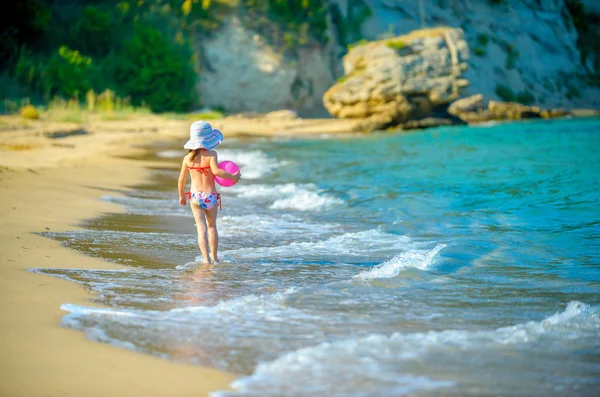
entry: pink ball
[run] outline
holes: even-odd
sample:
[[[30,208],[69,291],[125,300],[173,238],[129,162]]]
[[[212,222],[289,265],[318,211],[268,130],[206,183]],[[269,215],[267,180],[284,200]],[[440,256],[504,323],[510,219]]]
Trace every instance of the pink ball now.
[[[223,170],[232,174],[234,174],[239,171],[239,167],[234,162],[230,161],[223,161],[218,164],[219,168]],[[214,177],[215,181],[215,182],[224,187],[229,187],[234,185],[234,181],[216,176]]]

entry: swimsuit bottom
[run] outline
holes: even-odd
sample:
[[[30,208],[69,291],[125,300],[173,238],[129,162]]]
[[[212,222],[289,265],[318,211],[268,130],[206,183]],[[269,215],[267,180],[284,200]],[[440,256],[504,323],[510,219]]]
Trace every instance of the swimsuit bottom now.
[[[186,192],[187,195],[191,203],[202,208],[206,210],[210,210],[218,203],[220,207],[221,202],[221,198],[219,193],[200,192]]]

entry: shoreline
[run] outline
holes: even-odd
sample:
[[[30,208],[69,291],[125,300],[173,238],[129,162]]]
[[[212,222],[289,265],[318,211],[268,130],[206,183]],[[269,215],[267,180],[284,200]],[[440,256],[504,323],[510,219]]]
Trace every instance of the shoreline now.
[[[36,234],[45,231],[57,232],[77,229],[80,222],[107,212],[123,212],[122,206],[100,200],[105,191],[117,194],[142,181],[150,172],[148,167],[158,164],[154,161],[124,158],[146,152],[142,147],[161,141],[187,140],[190,120],[167,120],[150,114],[135,120],[94,122],[82,126],[62,123],[33,122],[25,129],[0,129],[0,296],[2,300],[0,307],[0,366],[7,380],[0,385],[0,395],[5,396],[155,396],[200,396],[219,389],[226,389],[238,376],[220,370],[178,363],[88,340],[84,333],[60,327],[59,322],[65,314],[59,307],[65,303],[92,305],[89,292],[76,283],[27,271],[31,268],[50,268],[117,269],[125,267],[60,246],[59,242]],[[334,122],[326,128],[321,122],[314,120],[304,126],[273,122],[267,125],[246,120],[215,120],[210,123],[224,132],[226,138],[253,136],[275,137],[336,135],[345,136],[352,132],[333,128]]]
[[[237,375],[215,369],[178,363],[88,340],[84,333],[58,326],[65,313],[59,307],[65,303],[92,305],[90,294],[81,285],[28,271],[32,268],[72,268],[116,269],[125,267],[61,247],[59,242],[36,234],[45,231],[77,230],[80,222],[107,212],[123,212],[122,206],[99,200],[105,190],[125,190],[143,180],[150,172],[147,168],[153,162],[116,157],[142,152],[135,144],[141,142],[145,144],[173,138],[175,134],[148,131],[134,133],[122,132],[113,133],[97,132],[88,136],[68,136],[62,139],[61,146],[42,146],[44,150],[34,149],[23,151],[0,151],[0,279],[2,304],[0,308],[0,368],[6,376],[0,390],[1,396],[167,396],[204,396],[213,390],[227,389]],[[184,130],[176,132],[178,137],[187,135]],[[0,143],[6,143],[5,136],[0,136]]]

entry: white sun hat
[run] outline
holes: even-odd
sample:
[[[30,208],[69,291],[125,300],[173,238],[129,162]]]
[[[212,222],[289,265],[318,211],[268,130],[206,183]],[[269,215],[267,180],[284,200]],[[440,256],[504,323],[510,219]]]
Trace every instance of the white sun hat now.
[[[202,148],[210,150],[218,146],[224,139],[222,132],[217,129],[212,127],[208,122],[200,120],[193,123],[190,127],[190,139],[184,146],[185,149],[192,150]]]

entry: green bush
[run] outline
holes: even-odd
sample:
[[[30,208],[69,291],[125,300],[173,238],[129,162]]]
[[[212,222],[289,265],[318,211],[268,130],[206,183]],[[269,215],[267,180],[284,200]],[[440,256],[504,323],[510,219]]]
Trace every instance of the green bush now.
[[[509,44],[507,47],[507,51],[506,66],[507,69],[514,69],[516,65],[517,60],[520,54],[518,50],[516,50],[513,46]]]
[[[82,94],[88,91],[91,87],[88,69],[92,63],[92,59],[83,55],[78,51],[70,49],[65,46],[61,46],[56,53],[50,59],[43,73],[44,89],[45,93],[52,95],[60,95],[68,98]]]
[[[485,34],[480,34],[482,33],[478,34],[477,33],[476,39],[477,43],[482,46],[484,47],[488,45],[489,41],[489,37]]]
[[[20,109],[20,114],[23,118],[28,119],[37,119],[39,118],[39,114],[35,107],[31,105],[26,105]]]
[[[89,6],[84,9],[83,14],[79,20],[76,32],[77,36],[77,44],[80,48],[84,48],[88,50],[90,54],[105,54],[109,52],[114,45],[114,40],[118,39],[114,34],[116,26],[111,26],[111,19],[112,15],[109,11]]]
[[[56,96],[65,98],[82,97],[89,91],[102,92],[108,89],[114,91],[118,97],[131,97],[132,104],[139,105],[146,103],[156,111],[170,110],[179,111],[189,110],[196,98],[194,62],[189,44],[184,38],[189,36],[193,24],[183,20],[183,16],[172,10],[172,5],[182,6],[180,0],[167,0],[142,2],[125,0],[118,3],[112,0],[96,0],[92,2],[55,2],[52,14],[47,14],[52,28],[30,45],[22,46],[7,70],[5,80],[14,82],[9,90],[0,90],[7,93],[25,91],[24,95],[19,92],[19,96],[32,97],[44,96],[44,102]],[[213,4],[220,4],[227,0],[214,0]]]
[[[514,102],[516,98],[516,97],[513,91],[507,86],[502,84],[498,84],[495,89],[495,93],[504,101],[507,102]]]
[[[581,93],[580,91],[577,87],[570,85],[567,87],[567,91],[565,95],[569,100],[578,99],[582,98],[581,97]]]
[[[524,105],[530,105],[535,102],[535,98],[533,95],[530,91],[526,90],[519,93],[516,97],[516,101]]]
[[[124,41],[122,51],[114,57],[115,67],[114,72],[119,94],[123,96],[131,96],[133,105],[140,105],[145,101],[152,110],[161,112],[169,110],[180,111],[187,111],[195,102],[195,80],[191,62],[191,55],[186,48],[167,39],[159,30],[140,22],[135,25],[133,36]]]
[[[63,96],[69,98],[83,93],[90,89],[91,85],[89,79],[89,68],[92,63],[92,59],[81,54],[79,51],[73,50],[65,46],[61,46],[48,58],[34,54],[24,48],[20,54],[14,69],[14,73],[17,80],[26,86],[49,97],[56,95]]]

